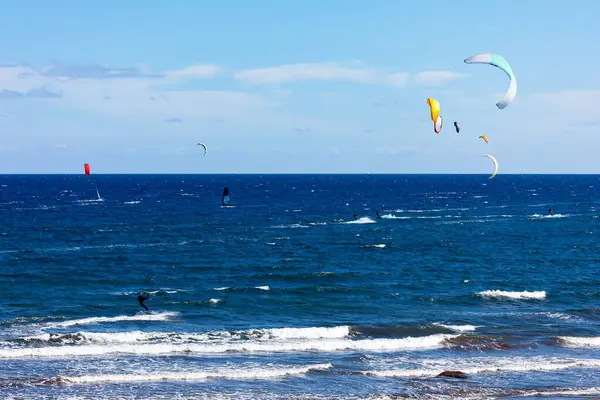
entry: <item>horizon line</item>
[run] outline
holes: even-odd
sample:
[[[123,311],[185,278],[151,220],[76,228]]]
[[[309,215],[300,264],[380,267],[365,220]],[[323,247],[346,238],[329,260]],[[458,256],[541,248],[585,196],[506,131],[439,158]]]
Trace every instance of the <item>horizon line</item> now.
[[[489,176],[489,173],[404,173],[388,172],[370,173],[364,172],[360,173],[350,172],[266,172],[263,173],[259,172],[246,173],[232,172],[198,173],[184,173],[176,172],[154,173],[150,172],[138,173],[117,172],[113,173],[98,173],[90,174],[90,176],[127,175],[218,175],[310,175],[433,175],[456,176]],[[507,173],[496,176],[530,176],[534,175],[569,176],[600,176],[600,173]],[[0,173],[0,176],[49,176],[53,175],[72,176],[84,175],[81,173]]]

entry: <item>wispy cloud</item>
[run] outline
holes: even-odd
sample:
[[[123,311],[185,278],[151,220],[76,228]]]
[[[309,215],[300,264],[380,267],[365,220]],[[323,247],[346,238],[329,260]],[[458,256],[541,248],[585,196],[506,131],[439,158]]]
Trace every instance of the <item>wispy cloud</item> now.
[[[519,105],[522,119],[535,126],[545,125],[547,130],[560,132],[563,128],[579,128],[584,131],[591,126],[597,125],[600,121],[597,117],[597,105],[600,101],[600,90],[562,90],[564,91],[537,93],[526,97],[515,98],[515,105]]]
[[[0,66],[0,98],[16,99],[37,98],[56,98],[55,106],[123,117],[155,118],[163,121],[176,115],[183,119],[239,119],[250,120],[260,110],[268,110],[273,106],[273,102],[264,96],[232,90],[205,90],[191,89],[185,82],[202,78],[208,78],[219,72],[219,67],[208,65],[198,65],[176,70],[155,72],[132,68],[112,68],[96,65],[76,66],[54,64],[45,68],[34,68],[28,65]],[[172,84],[178,84],[176,89]]]
[[[57,99],[62,97],[62,93],[56,93],[49,90],[44,87],[35,88],[22,92],[14,90],[8,89],[0,89],[0,99],[13,99],[34,98]]]
[[[192,79],[207,78],[212,77],[218,74],[220,70],[220,67],[213,65],[198,65],[176,70],[170,71],[165,74],[167,78],[174,79]]]
[[[184,122],[185,121],[181,118],[176,117],[172,117],[165,120],[166,123],[175,124],[179,124]]]
[[[435,86],[436,85],[441,85],[447,82],[454,80],[467,78],[469,75],[467,74],[451,72],[452,71],[424,71],[417,74],[414,79],[419,84]]]
[[[408,82],[410,75],[411,74],[402,72],[400,73],[395,73],[388,76],[388,80],[392,85],[400,87],[405,86]]]
[[[236,80],[251,84],[279,84],[288,82],[313,80],[326,81],[346,81],[363,84],[386,84],[402,85],[406,83],[408,74],[402,73],[396,73],[392,74],[373,68],[366,67],[361,64],[349,66],[343,65],[339,63],[302,63],[298,64],[291,64],[271,67],[241,71],[234,74]]]
[[[38,74],[47,77],[53,77],[60,80],[79,79],[114,79],[148,77],[160,77],[160,75],[154,74],[147,74],[135,68],[110,68],[95,64],[85,65],[70,65],[55,63],[52,65],[34,72]],[[29,71],[21,76],[34,77],[33,71]]]

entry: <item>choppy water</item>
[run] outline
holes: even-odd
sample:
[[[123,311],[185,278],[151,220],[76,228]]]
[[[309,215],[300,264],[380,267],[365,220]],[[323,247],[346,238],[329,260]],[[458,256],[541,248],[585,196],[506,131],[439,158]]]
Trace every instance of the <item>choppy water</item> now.
[[[600,245],[597,236],[600,176],[480,176],[307,175],[99,176],[0,176],[0,393],[2,398],[179,399],[380,399],[395,398],[434,399],[455,398],[490,399],[540,395],[555,398],[600,396]],[[461,370],[470,377],[465,380],[436,377],[445,370]],[[150,293],[149,312],[142,312],[136,298],[140,290]],[[220,192],[228,185],[234,207],[220,208]],[[97,201],[94,183],[98,186],[103,201]],[[383,204],[382,219],[374,217]]]

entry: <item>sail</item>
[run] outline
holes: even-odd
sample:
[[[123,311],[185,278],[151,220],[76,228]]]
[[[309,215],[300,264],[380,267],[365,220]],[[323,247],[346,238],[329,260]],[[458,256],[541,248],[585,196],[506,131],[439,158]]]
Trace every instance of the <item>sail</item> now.
[[[222,205],[224,206],[228,205],[230,201],[230,197],[228,187],[225,187],[223,191],[222,198]]]
[[[85,163],[84,166],[85,175],[88,176],[90,175],[90,165],[87,163]]]

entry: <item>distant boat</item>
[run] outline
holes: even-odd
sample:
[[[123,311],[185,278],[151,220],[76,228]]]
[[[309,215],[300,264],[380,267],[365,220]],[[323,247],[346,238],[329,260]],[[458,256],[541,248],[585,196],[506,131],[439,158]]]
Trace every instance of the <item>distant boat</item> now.
[[[230,201],[230,197],[228,187],[225,187],[223,191],[222,198],[222,206],[224,207],[229,206]]]

